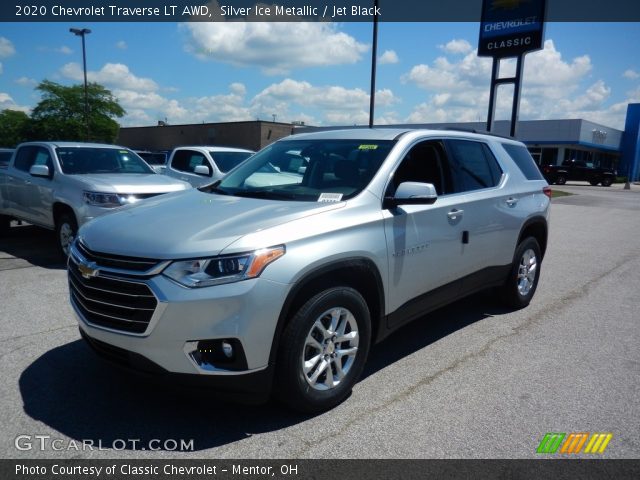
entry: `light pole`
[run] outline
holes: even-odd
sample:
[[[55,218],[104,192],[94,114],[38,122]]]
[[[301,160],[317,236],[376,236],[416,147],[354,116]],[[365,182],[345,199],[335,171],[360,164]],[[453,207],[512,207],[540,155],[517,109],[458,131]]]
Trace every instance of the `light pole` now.
[[[80,29],[74,28],[70,28],[69,31],[75,35],[82,37],[83,66],[84,74],[84,109],[85,131],[85,140],[88,141],[89,139],[89,131],[88,98],[87,75],[86,55],[85,40],[85,35],[91,33],[91,30],[86,28]]]
[[[371,71],[370,103],[369,120],[369,128],[372,128],[374,123],[375,94],[377,55],[378,20],[377,9],[378,11],[378,0],[374,0],[373,36],[372,52]]]

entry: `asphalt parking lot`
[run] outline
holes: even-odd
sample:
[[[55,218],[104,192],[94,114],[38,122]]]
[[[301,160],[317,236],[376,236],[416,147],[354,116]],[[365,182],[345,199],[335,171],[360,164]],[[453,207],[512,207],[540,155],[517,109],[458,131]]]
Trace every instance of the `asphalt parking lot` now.
[[[0,239],[0,426],[0,457],[10,458],[535,458],[535,450],[546,432],[609,432],[614,435],[604,454],[597,457],[640,459],[640,185],[624,191],[620,184],[609,188],[572,184],[553,188],[577,194],[553,199],[550,241],[537,294],[529,308],[514,312],[503,309],[481,294],[413,323],[374,348],[363,378],[345,404],[314,418],[291,413],[276,404],[249,407],[219,402],[212,391],[186,392],[182,388],[148,384],[129,377],[96,358],[80,340],[75,320],[68,304],[64,266],[56,262],[51,234],[29,226],[15,227],[7,238]],[[169,440],[193,440],[194,452],[117,450],[110,448],[117,439],[138,439],[143,446],[155,438],[157,447]],[[47,448],[16,449],[15,438],[21,435],[42,435],[58,440],[59,451]],[[64,448],[70,441],[102,443],[104,449],[80,451]]]

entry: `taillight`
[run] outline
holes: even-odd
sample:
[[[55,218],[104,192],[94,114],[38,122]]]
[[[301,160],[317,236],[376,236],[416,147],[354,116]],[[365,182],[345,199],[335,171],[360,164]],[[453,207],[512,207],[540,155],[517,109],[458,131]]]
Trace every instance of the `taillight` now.
[[[551,187],[547,186],[544,186],[542,190],[543,194],[544,194],[549,198],[551,199],[552,197],[552,191]]]

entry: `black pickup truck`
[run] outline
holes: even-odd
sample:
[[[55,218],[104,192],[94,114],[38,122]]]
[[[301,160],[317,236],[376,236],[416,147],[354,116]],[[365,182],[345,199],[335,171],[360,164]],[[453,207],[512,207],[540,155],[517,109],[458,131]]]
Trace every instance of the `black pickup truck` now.
[[[577,181],[587,181],[594,186],[600,183],[606,187],[610,186],[614,181],[616,174],[614,170],[606,168],[596,167],[591,163],[577,160],[565,160],[562,165],[546,165],[540,167],[543,175],[549,184],[553,184],[564,185],[568,180]]]

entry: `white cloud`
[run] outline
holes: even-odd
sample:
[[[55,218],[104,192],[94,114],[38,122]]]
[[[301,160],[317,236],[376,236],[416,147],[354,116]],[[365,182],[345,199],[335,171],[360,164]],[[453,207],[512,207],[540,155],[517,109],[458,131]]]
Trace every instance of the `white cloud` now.
[[[621,127],[623,115],[606,106],[612,90],[603,80],[590,78],[593,67],[589,55],[584,55],[569,59],[564,59],[552,40],[546,40],[543,50],[527,54],[520,107],[520,119],[581,118],[604,122],[608,125]],[[487,115],[491,66],[491,59],[477,57],[476,51],[471,51],[461,58],[441,56],[430,64],[414,65],[402,78],[402,82],[414,84],[427,92],[427,99],[412,110],[405,121],[412,122],[449,122],[484,121]],[[496,109],[496,119],[509,118],[513,86],[499,87]],[[515,61],[509,60],[501,63],[501,76],[507,76],[515,72]],[[442,49],[453,54],[460,53],[452,48],[446,49],[453,41],[446,44]]]
[[[56,52],[61,53],[65,55],[69,55],[73,53],[73,50],[67,46],[62,46],[60,47],[55,49]]]
[[[126,50],[128,47],[127,43],[123,40],[121,40],[116,43],[116,48],[123,50]]]
[[[35,86],[38,82],[34,79],[24,76],[22,76],[15,80],[15,83],[21,86],[27,87],[31,87]]]
[[[472,45],[466,40],[462,39],[455,39],[450,41],[444,45],[439,45],[438,48],[439,48],[447,53],[454,54],[465,54],[469,52],[473,49]]]
[[[394,50],[386,50],[378,59],[378,64],[382,65],[387,64],[395,64],[399,62],[399,58]]]
[[[11,56],[15,54],[15,48],[12,42],[6,38],[4,37],[0,37],[0,58],[6,58]]]
[[[158,90],[158,84],[150,78],[139,77],[133,74],[126,65],[118,63],[117,64],[107,63],[98,71],[88,71],[87,76],[89,81],[99,83],[111,88],[116,88],[144,92],[152,92]],[[83,81],[83,69],[78,63],[68,63],[62,67],[60,73],[65,77],[75,81]]]
[[[341,86],[315,86],[306,81],[299,81],[288,78],[280,82],[269,86],[256,95],[251,102],[252,111],[260,118],[268,118],[273,114],[283,121],[297,120],[308,111],[320,111],[323,116],[317,123],[342,124],[368,124],[369,112],[369,94],[360,88],[348,89]],[[400,101],[389,88],[376,91],[376,107],[388,107]]]
[[[29,107],[23,106],[16,104],[14,100],[10,95],[6,93],[0,92],[0,111],[5,109],[23,111],[28,114],[30,110]]]
[[[625,78],[633,80],[640,78],[640,73],[637,72],[631,69],[627,69],[623,74],[622,76]]]
[[[298,68],[347,64],[353,64],[360,60],[363,53],[369,50],[369,46],[361,43],[351,36],[339,31],[334,23],[322,22],[234,22],[217,21],[213,22],[190,22],[181,26],[191,34],[185,49],[200,59],[223,62],[238,66],[258,66],[267,74],[283,74]]]

